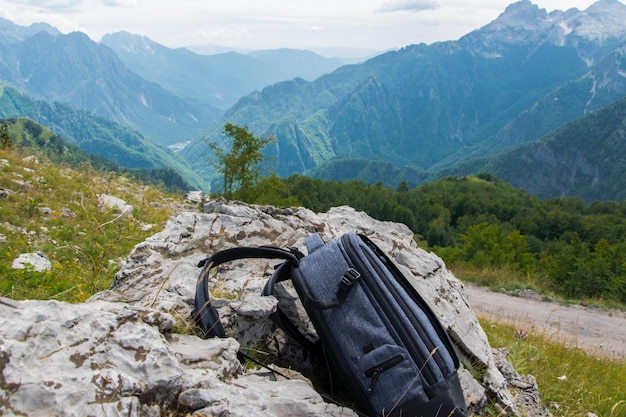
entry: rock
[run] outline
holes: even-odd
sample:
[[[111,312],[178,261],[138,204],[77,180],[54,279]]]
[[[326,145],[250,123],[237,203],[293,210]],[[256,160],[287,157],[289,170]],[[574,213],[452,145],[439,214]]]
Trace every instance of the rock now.
[[[0,187],[0,200],[8,198],[9,196],[12,192],[11,190]]]
[[[238,379],[236,384],[219,384],[209,389],[193,389],[182,392],[179,396],[179,403],[198,413],[205,413],[200,415],[226,415],[234,417],[265,416],[297,417],[304,416],[329,416],[340,417],[357,416],[353,411],[325,402],[319,394],[315,392],[309,384],[301,380],[287,380],[279,382],[274,382],[265,377],[257,375],[247,375]]]
[[[185,197],[187,201],[188,201],[195,204],[202,204],[204,201],[204,193],[201,191],[191,191],[187,193]]]
[[[44,216],[52,216],[54,212],[51,208],[47,207],[37,207],[37,211]]]
[[[327,242],[351,230],[368,235],[389,255],[424,296],[449,332],[463,363],[485,377],[477,381],[462,367],[460,374],[467,402],[476,413],[493,401],[508,415],[545,416],[527,412],[526,405],[539,399],[534,379],[516,376],[507,365],[506,356],[493,351],[468,302],[462,283],[449,272],[440,258],[417,247],[411,230],[400,224],[378,221],[349,207],[339,207],[317,214],[303,208],[282,209],[213,200],[204,205],[206,213],[184,212],[171,218],[163,229],[135,247],[116,275],[112,288],[94,295],[85,304],[73,305],[54,302],[0,300],[0,385],[0,414],[58,415],[143,415],[158,416],[179,415],[280,416],[312,415],[353,416],[352,411],[325,402],[298,371],[305,372],[315,368],[296,344],[286,338],[269,319],[278,302],[285,304],[296,314],[303,314],[291,285],[282,285],[277,298],[258,296],[279,260],[244,260],[228,263],[212,270],[211,291],[228,337],[220,340],[202,340],[184,330],[190,327],[199,261],[216,251],[227,247],[267,245],[305,249],[304,238],[317,231]],[[246,371],[236,358],[239,345],[280,357],[294,378],[288,380],[268,372]],[[298,322],[312,338],[315,330],[303,316]],[[528,400],[516,400],[511,392],[529,394]],[[33,376],[22,376],[23,369],[33,369]],[[61,403],[74,411],[61,410]]]
[[[46,255],[41,252],[36,252],[32,253],[28,253],[20,254],[12,263],[12,269],[28,269],[30,268],[34,271],[39,272],[43,272],[51,270],[52,265]]]
[[[22,189],[28,191],[33,190],[34,188],[31,182],[20,179],[12,179],[12,182]]]
[[[162,332],[172,328],[174,320],[171,316],[161,312],[133,307],[126,304],[101,302],[75,305],[53,301],[15,301],[0,298],[0,415],[57,416],[101,415],[118,416],[139,415],[138,410],[143,405],[157,405],[164,410],[177,403],[177,392],[211,381],[226,380],[241,372],[241,366],[235,357],[239,345],[232,339],[201,340],[194,336],[172,335],[168,338]]]
[[[39,161],[37,157],[33,155],[32,155],[22,158],[22,162],[23,162],[27,164],[38,165],[39,163]]]
[[[540,417],[549,417],[551,414],[546,406],[542,404],[535,378],[531,375],[523,376],[518,374],[511,364],[506,358],[510,352],[504,348],[493,349],[494,356],[497,368],[501,371],[507,382],[507,386],[514,396],[516,405],[519,409],[524,410],[525,415],[530,415]]]
[[[104,210],[114,209],[125,215],[131,215],[133,211],[133,206],[128,204],[123,200],[117,197],[105,194],[98,195],[98,204],[101,209]]]
[[[66,207],[62,207],[61,210],[61,216],[68,218],[75,218],[77,215],[73,211]]]

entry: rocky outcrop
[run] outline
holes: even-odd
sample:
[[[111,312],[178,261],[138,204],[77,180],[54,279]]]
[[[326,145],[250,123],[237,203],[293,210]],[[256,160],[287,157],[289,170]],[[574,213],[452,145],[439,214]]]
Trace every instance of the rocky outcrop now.
[[[545,416],[532,377],[526,379],[511,371],[501,353],[494,354],[464,292],[463,283],[453,276],[440,258],[417,247],[411,231],[404,225],[378,221],[349,207],[338,207],[320,215],[302,208],[280,209],[210,200],[205,206],[205,213],[185,212],[171,218],[163,230],[135,247],[116,276],[112,289],[98,293],[84,304],[73,305],[51,301],[0,301],[0,415],[76,415],[145,416],[196,415],[233,416],[353,416],[353,411],[324,401],[314,384],[300,374],[314,369],[297,346],[293,344],[268,320],[279,300],[258,295],[278,261],[258,260],[235,261],[221,267],[211,279],[212,292],[229,337],[221,340],[203,340],[193,335],[190,318],[198,272],[197,263],[211,253],[227,247],[267,245],[304,248],[304,238],[318,232],[327,242],[351,230],[366,234],[383,248],[424,296],[447,329],[466,367],[460,373],[468,405],[478,412],[489,403],[502,410],[504,415]],[[246,370],[236,358],[239,346],[262,351],[270,357],[280,357],[280,375],[263,369]],[[299,312],[293,289],[285,285],[279,294],[280,302]],[[509,387],[522,385],[526,394],[522,402],[512,395]],[[301,326],[309,326],[303,317]],[[510,373],[515,381],[506,381]],[[482,375],[478,381],[471,375]]]

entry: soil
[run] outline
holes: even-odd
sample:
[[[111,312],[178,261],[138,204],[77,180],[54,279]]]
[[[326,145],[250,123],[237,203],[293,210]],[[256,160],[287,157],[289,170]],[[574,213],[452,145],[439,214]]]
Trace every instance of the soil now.
[[[541,296],[529,290],[525,290],[513,295],[491,291],[485,288],[465,283],[466,292],[473,308],[478,317],[503,321],[514,324],[520,333],[527,332],[541,331],[551,338],[568,346],[577,347],[589,352],[593,355],[621,360],[626,360],[626,312],[618,310],[611,310],[582,305],[565,305],[557,302],[543,301]]]

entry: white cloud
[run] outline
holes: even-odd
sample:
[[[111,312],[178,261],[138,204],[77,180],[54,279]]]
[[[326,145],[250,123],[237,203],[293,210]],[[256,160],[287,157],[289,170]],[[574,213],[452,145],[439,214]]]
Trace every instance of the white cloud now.
[[[246,29],[242,29],[236,30],[232,29],[228,30],[224,29],[217,29],[209,31],[203,30],[198,30],[196,33],[201,36],[207,38],[225,39],[230,38],[236,38],[249,37],[251,36],[250,32]]]
[[[433,10],[439,7],[437,1],[433,0],[387,0],[378,10],[383,13],[389,12],[406,11],[417,12],[427,10]]]
[[[102,0],[102,2],[105,6],[110,7],[132,7],[137,6],[137,0]]]
[[[78,9],[82,2],[82,0],[13,0],[8,3],[13,3],[19,5],[29,6],[33,6],[41,9],[45,9],[55,11],[69,11]]]

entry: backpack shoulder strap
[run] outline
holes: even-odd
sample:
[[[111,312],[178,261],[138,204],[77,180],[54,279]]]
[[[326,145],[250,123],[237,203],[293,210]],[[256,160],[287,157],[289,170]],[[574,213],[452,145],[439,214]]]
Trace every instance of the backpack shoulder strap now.
[[[271,314],[270,317],[279,328],[301,345],[310,353],[317,353],[321,351],[321,347],[319,341],[315,343],[310,341],[279,306],[276,312]],[[274,296],[275,286],[279,282],[292,279],[293,266],[299,266],[285,263],[279,266],[267,282],[262,292],[262,296]],[[319,248],[323,247],[325,243],[319,234],[315,233],[306,238],[305,242],[307,249],[309,255]],[[306,300],[300,300],[321,309],[327,308],[327,305],[334,305],[336,300],[324,301],[313,300],[311,296]],[[304,255],[298,251],[300,260]]]
[[[284,259],[286,264],[297,264],[301,254],[295,249],[283,249],[276,247],[271,247],[263,246],[261,247],[235,247],[222,250],[199,262],[198,267],[202,268],[197,281],[193,316],[194,320],[200,331],[200,335],[205,338],[220,337],[225,337],[225,332],[219,320],[219,316],[215,307],[211,305],[211,300],[209,288],[209,271],[213,268],[224,263],[240,259],[251,258],[280,259]]]
[[[276,312],[272,313],[270,317],[274,323],[288,335],[310,352],[318,350],[318,345],[310,341],[298,328],[288,316],[288,315],[281,310],[280,306],[278,306]],[[262,294],[264,296],[273,296],[276,283],[291,279],[292,264],[285,262],[277,267],[276,271],[272,275],[264,287]]]

